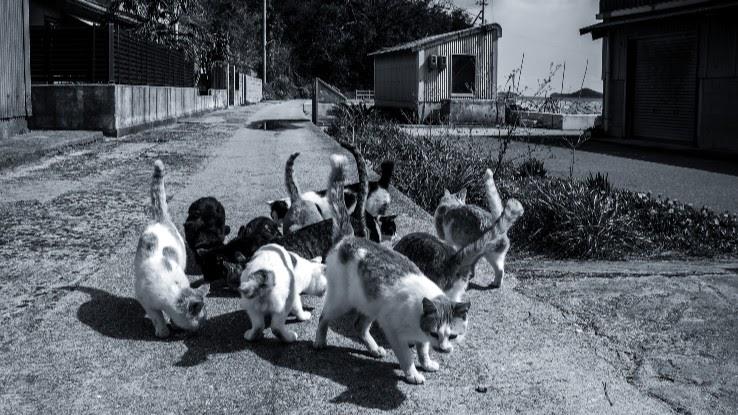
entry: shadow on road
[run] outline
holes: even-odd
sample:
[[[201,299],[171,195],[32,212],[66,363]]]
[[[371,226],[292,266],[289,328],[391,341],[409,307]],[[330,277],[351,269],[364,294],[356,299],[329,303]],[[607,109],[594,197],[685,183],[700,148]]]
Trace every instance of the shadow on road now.
[[[348,389],[330,401],[334,403],[352,403],[363,407],[388,410],[399,407],[405,399],[405,395],[397,388],[398,378],[394,370],[399,368],[398,364],[381,361],[370,357],[362,350],[343,347],[331,347],[321,351],[313,350],[311,341],[303,340],[289,345],[282,343],[267,333],[265,338],[252,343],[243,339],[244,332],[250,328],[250,321],[245,311],[236,311],[211,318],[198,336],[185,339],[187,350],[176,365],[187,367],[203,363],[213,354],[231,353],[248,350],[274,365],[322,377],[343,385]]]

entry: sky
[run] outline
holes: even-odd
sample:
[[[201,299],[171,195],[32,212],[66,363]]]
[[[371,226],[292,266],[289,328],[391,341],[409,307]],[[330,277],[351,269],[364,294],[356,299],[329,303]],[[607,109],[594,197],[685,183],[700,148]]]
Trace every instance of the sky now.
[[[523,93],[531,96],[538,88],[539,80],[547,77],[550,71],[550,64],[566,64],[566,72],[564,78],[564,93],[580,89],[584,77],[584,86],[599,91],[603,90],[601,78],[601,40],[593,41],[590,35],[579,36],[580,28],[596,23],[595,16],[598,10],[598,0],[489,0],[485,15],[487,23],[496,22],[502,26],[502,36],[498,45],[499,56],[498,85],[505,91],[504,83],[513,69],[520,66],[523,53],[525,54],[521,79],[521,85],[529,89]],[[475,17],[482,7],[475,5],[476,0],[451,0],[454,4],[469,11]],[[552,92],[560,92],[563,71],[559,70],[552,83],[555,87]]]

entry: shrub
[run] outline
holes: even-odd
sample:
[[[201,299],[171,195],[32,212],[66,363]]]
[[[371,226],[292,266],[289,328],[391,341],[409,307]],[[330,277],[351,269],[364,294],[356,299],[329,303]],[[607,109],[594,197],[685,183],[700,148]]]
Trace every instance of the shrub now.
[[[519,165],[516,170],[518,175],[520,178],[537,177],[545,177],[547,173],[543,161],[536,158],[532,157],[528,158]]]
[[[607,174],[603,174],[599,172],[592,176],[592,173],[589,173],[588,177],[583,180],[587,188],[593,191],[602,192],[606,194],[612,194],[614,187],[610,182]]]

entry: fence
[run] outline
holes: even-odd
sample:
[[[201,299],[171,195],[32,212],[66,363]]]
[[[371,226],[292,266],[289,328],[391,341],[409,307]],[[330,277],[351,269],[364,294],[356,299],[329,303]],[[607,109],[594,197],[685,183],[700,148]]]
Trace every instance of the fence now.
[[[325,125],[330,122],[331,115],[331,111],[336,104],[344,103],[349,101],[347,97],[336,88],[320,79],[321,78],[315,78],[313,91],[312,104],[312,122],[316,125]]]
[[[66,83],[114,83],[121,84],[190,87],[195,86],[194,66],[183,51],[168,48],[143,39],[117,25],[110,24],[106,26],[74,27],[56,27],[49,25],[31,27],[31,75],[33,83],[61,84]]]
[[[374,90],[356,90],[355,93],[355,97],[357,100],[366,101],[373,101],[375,97],[374,94]]]

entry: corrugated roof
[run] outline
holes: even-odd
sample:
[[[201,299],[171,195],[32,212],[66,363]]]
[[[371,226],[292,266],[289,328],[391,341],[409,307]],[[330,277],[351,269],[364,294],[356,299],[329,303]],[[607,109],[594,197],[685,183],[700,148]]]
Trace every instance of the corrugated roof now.
[[[495,23],[473,27],[452,32],[449,32],[431,36],[402,44],[378,50],[369,54],[368,56],[378,55],[406,51],[415,51],[438,44],[444,43],[451,40],[475,35],[492,31],[496,31],[498,39],[502,34],[502,30],[500,25]]]

